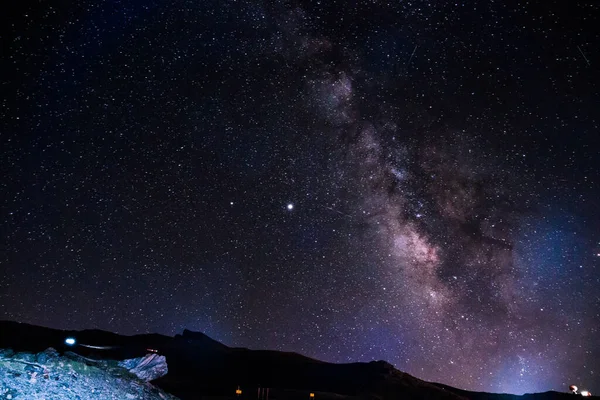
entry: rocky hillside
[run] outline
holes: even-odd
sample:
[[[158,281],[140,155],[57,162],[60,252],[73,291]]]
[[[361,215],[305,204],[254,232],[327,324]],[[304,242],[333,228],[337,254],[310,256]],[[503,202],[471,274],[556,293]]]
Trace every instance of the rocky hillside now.
[[[147,382],[143,378],[143,374],[156,369],[156,362],[147,369],[148,363],[142,363],[143,359],[136,359],[119,362],[111,360],[99,360],[87,359],[71,352],[60,355],[53,347],[39,353],[15,352],[9,349],[0,350],[0,399],[20,399],[24,400],[43,399],[61,400],[86,399],[116,399],[163,400],[176,398]],[[135,375],[136,369],[142,377]]]

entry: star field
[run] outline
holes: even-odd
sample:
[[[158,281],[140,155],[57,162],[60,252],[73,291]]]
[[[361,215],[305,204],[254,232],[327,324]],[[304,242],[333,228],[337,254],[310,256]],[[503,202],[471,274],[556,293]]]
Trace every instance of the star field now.
[[[51,4],[22,2],[7,12],[2,25],[0,137],[1,181],[0,317],[64,329],[100,328],[126,334],[155,332],[173,335],[186,328],[201,331],[228,345],[293,351],[331,362],[386,360],[415,377],[471,390],[518,393],[567,389],[569,383],[599,393],[600,355],[600,172],[600,74],[600,5],[593,2],[490,2],[187,1],[151,2],[62,1]]]

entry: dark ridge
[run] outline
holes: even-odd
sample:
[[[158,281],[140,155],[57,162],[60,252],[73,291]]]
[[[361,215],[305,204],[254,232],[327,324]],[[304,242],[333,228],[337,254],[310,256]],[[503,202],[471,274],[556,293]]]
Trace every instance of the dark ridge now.
[[[310,392],[315,393],[318,399],[386,399],[509,400],[573,400],[572,395],[554,392],[531,394],[521,396],[471,392],[440,384],[426,382],[395,369],[392,365],[384,361],[374,361],[366,363],[332,364],[307,357],[296,353],[228,347],[202,333],[185,330],[182,334],[171,337],[155,334],[125,336],[99,330],[66,331],[8,321],[0,321],[0,349],[7,348],[21,352],[40,352],[51,346],[61,353],[72,351],[85,357],[99,359],[120,359],[140,357],[150,352],[156,352],[166,357],[169,373],[151,383],[182,399],[232,398],[238,385],[243,392],[239,400],[257,399],[260,388],[269,388],[269,400],[288,399],[307,399]],[[77,341],[76,346],[68,346],[65,342],[66,337],[74,337]],[[102,348],[90,348],[85,345],[97,346]]]

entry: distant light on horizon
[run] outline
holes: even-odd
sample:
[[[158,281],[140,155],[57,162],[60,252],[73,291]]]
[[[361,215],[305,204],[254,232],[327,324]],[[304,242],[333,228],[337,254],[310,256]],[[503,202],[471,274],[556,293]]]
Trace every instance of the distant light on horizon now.
[[[68,346],[73,346],[76,342],[74,338],[70,337],[65,339],[65,344],[70,345]]]

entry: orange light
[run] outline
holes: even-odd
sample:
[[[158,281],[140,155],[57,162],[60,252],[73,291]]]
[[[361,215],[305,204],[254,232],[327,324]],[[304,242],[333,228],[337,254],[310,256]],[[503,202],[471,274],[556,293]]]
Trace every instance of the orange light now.
[[[235,392],[238,396],[242,394],[242,391],[239,386],[238,387]]]
[[[309,395],[310,398],[314,398],[315,396],[315,394],[311,392]]]
[[[575,394],[577,394],[578,388],[576,385],[570,385],[569,388],[569,390]]]

